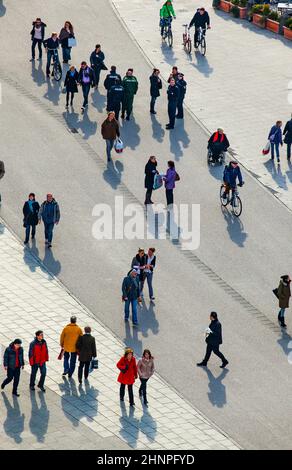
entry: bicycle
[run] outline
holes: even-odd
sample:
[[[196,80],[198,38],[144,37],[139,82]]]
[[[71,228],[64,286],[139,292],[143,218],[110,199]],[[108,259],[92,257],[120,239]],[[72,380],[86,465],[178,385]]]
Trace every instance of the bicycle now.
[[[183,26],[185,29],[184,33],[183,34],[183,44],[184,48],[189,54],[191,53],[192,45],[191,37],[189,32],[188,25],[189,24],[183,24]]]
[[[200,26],[198,29],[197,40],[194,39],[195,48],[197,49],[200,48],[200,51],[203,56],[205,56],[206,52],[206,42],[205,35],[203,31],[203,28]]]
[[[59,58],[57,49],[48,49],[48,51],[53,51],[53,62],[52,66],[53,70],[52,74],[54,78],[56,81],[60,81],[62,77],[62,68],[59,61]]]
[[[168,46],[171,47],[172,47],[173,43],[173,36],[172,32],[171,23],[172,19],[171,18],[169,19],[162,19],[163,22],[164,20],[164,31],[162,37],[163,40],[167,40]]]
[[[234,216],[238,217],[241,215],[242,211],[242,202],[239,196],[238,192],[237,187],[235,189],[229,190],[225,197],[223,197],[226,190],[226,185],[222,184],[220,188],[220,198],[221,204],[224,208],[225,207],[229,204],[231,204],[232,211]],[[232,196],[230,198],[230,191],[232,192]]]

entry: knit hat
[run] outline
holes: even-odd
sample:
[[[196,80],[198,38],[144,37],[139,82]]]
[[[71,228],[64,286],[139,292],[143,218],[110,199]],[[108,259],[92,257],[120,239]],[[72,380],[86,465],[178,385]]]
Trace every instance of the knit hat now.
[[[128,353],[133,353],[134,352],[132,348],[128,347],[126,347],[125,350],[125,355],[130,354]]]

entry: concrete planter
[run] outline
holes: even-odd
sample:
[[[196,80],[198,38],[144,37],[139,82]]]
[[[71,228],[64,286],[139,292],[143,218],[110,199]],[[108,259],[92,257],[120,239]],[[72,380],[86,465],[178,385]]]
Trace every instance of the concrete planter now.
[[[263,22],[263,15],[257,14],[253,14],[252,20],[253,24],[254,24],[259,27],[263,29],[265,28],[265,19]]]
[[[221,10],[229,13],[232,6],[233,6],[229,1],[225,0],[221,0],[219,5],[219,9]]]
[[[278,34],[279,32],[279,22],[272,20],[268,18],[267,17],[266,24],[266,29],[268,29],[268,30]]]
[[[292,30],[284,26],[283,28],[284,32],[284,37],[289,40],[292,40]]]

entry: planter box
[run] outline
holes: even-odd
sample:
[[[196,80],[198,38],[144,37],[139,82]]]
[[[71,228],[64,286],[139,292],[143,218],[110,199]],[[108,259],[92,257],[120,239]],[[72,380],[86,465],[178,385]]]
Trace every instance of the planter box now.
[[[225,0],[221,0],[219,5],[219,9],[221,10],[229,13],[232,6],[232,5],[229,1]]]
[[[253,24],[254,24],[259,27],[264,29],[265,27],[265,20],[263,23],[263,16],[259,14],[253,14],[252,20]]]
[[[278,34],[279,32],[279,22],[272,20],[268,18],[267,17],[266,24],[266,29],[268,29],[268,30]]]
[[[245,19],[247,16],[247,7],[238,7],[240,12],[240,17],[241,19]]]
[[[287,39],[292,40],[292,30],[291,30],[288,28],[284,26],[283,28],[284,32],[284,37]]]

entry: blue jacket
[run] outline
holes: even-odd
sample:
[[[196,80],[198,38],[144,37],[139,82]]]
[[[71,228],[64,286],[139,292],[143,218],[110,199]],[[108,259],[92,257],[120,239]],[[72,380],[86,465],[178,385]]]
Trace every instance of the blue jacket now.
[[[12,342],[6,349],[4,353],[4,367],[6,367],[10,369],[15,369],[16,367],[16,353],[13,346]],[[18,351],[19,351],[19,356],[18,354],[19,361],[19,365],[20,367],[24,366],[23,349],[21,346]]]
[[[130,300],[136,300],[138,299],[140,295],[139,282],[139,277],[134,278],[129,275],[128,276],[124,278],[122,286],[122,292],[123,298],[127,298]]]
[[[239,181],[239,184],[242,184],[243,181],[241,171],[239,166],[238,166],[234,168],[232,167],[231,162],[228,166],[226,165],[224,170],[223,179],[224,183],[226,183],[230,185],[231,187],[235,187],[237,182],[237,177]]]
[[[178,87],[179,91],[179,99],[184,99],[186,92],[187,82],[183,79],[178,79],[176,82],[176,86]]]
[[[44,201],[42,204],[38,214],[38,217],[39,221],[42,217],[43,222],[48,224],[49,223],[54,223],[59,222],[60,218],[60,212],[58,203],[57,203],[54,198],[50,204],[48,201]]]
[[[277,125],[273,125],[268,136],[268,140],[270,140],[270,142],[277,144],[282,144],[282,132],[281,128],[276,126]],[[271,139],[272,136],[274,136],[275,137]]]

